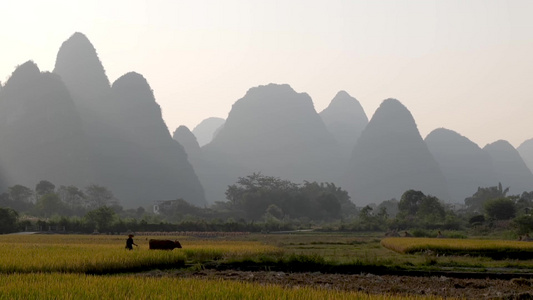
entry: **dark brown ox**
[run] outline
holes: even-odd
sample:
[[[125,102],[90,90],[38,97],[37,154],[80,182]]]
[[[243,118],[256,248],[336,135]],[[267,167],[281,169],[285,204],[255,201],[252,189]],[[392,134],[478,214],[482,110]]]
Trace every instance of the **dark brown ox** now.
[[[172,250],[175,248],[182,248],[181,244],[177,240],[173,241],[172,240],[168,240],[150,239],[149,242],[149,249],[154,250]]]

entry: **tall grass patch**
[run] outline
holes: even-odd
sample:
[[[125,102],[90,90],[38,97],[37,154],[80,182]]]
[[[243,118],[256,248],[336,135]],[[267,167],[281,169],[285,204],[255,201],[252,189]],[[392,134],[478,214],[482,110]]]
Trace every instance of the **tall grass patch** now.
[[[167,277],[158,278],[133,276],[96,276],[80,274],[40,273],[33,274],[16,274],[0,276],[0,299],[366,299],[371,300],[394,299],[443,299],[439,297],[375,295],[363,293],[319,289],[303,286],[295,288],[286,288],[277,286],[219,280],[203,280],[183,278]]]
[[[126,237],[110,236],[45,235],[18,236],[14,235],[0,236],[0,273],[62,272],[75,273],[93,273],[98,274],[136,271],[159,268],[181,268],[187,263],[191,263],[211,261],[229,257],[245,257],[250,255],[268,253],[280,253],[280,249],[273,246],[264,245],[258,242],[240,241],[227,242],[207,241],[200,241],[186,238],[180,239],[184,248],[171,251],[162,251],[148,250],[148,238],[134,240],[140,246],[132,251],[124,249]]]
[[[447,239],[425,238],[386,238],[381,241],[381,245],[394,251],[405,254],[411,254],[431,251],[433,253],[441,255],[458,255],[485,256],[494,259],[533,259],[533,243],[520,241],[502,240],[466,239]]]

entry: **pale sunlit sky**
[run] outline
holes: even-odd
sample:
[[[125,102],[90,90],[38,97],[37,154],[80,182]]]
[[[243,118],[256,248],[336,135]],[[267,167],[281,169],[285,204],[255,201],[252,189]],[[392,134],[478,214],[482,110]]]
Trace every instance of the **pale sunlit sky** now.
[[[136,71],[146,77],[163,112],[163,117],[171,133],[181,124],[192,130],[202,120],[212,116],[226,118],[234,102],[243,96],[249,88],[270,83],[288,83],[298,92],[307,92],[312,98],[317,112],[323,110],[339,90],[344,90],[359,100],[370,118],[382,101],[390,97],[399,99],[414,115],[423,138],[435,128],[443,127],[457,131],[482,147],[499,139],[506,139],[516,147],[533,135],[533,1],[460,0],[424,1],[315,1],[309,0],[271,1],[255,0],[202,1],[78,0],[16,1],[0,0],[0,81],[5,82],[17,65],[29,60],[35,61],[42,71],[53,71],[57,52],[62,43],[77,31],[84,33],[95,47],[111,82],[129,71]]]

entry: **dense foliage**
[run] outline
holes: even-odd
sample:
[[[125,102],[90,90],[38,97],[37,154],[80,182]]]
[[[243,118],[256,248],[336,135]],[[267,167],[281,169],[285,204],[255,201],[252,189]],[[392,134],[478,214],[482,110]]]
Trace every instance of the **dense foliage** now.
[[[508,220],[516,216],[516,207],[515,203],[512,199],[506,198],[498,198],[489,200],[484,203],[484,208],[488,216],[496,220]]]
[[[485,202],[492,199],[505,198],[509,190],[509,187],[503,189],[501,183],[499,183],[498,186],[486,187],[478,187],[478,189],[473,196],[466,198],[465,201],[466,208],[471,212],[482,212]]]
[[[226,197],[229,201],[228,207],[234,210],[239,210],[244,212],[247,219],[258,219],[266,215],[277,219],[290,218],[308,218],[314,220],[331,220],[349,216],[349,214],[355,212],[355,205],[351,202],[347,192],[336,186],[332,183],[305,182],[301,185],[296,184],[289,181],[280,179],[275,177],[265,176],[259,173],[255,173],[248,176],[239,178],[236,184],[230,185],[226,192]]]
[[[182,199],[171,200],[160,203],[157,211],[151,207],[124,209],[110,190],[102,186],[90,185],[83,189],[73,186],[62,186],[58,188],[52,183],[42,179],[33,189],[20,185],[9,187],[6,192],[0,195],[0,233],[6,233],[27,230],[63,230],[67,232],[88,233],[98,232],[119,233],[134,231],[243,231],[251,232],[268,231],[282,231],[315,228],[338,231],[387,231],[394,234],[408,230],[415,236],[433,236],[437,230],[471,230],[474,235],[482,235],[499,230],[513,230],[516,235],[522,235],[533,231],[533,218],[530,213],[533,206],[533,192],[525,192],[521,195],[506,196],[508,189],[504,189],[501,184],[491,187],[480,187],[473,196],[465,199],[465,206],[454,206],[442,202],[436,197],[414,190],[407,190],[399,200],[393,199],[386,200],[378,205],[373,204],[358,208],[350,199],[346,191],[332,183],[303,182],[299,184],[275,177],[254,173],[247,176],[239,178],[235,184],[229,185],[226,191],[227,202],[218,202],[209,207],[198,207]]]
[[[0,232],[1,234],[13,232],[17,230],[17,226],[18,214],[17,212],[10,208],[0,208]]]

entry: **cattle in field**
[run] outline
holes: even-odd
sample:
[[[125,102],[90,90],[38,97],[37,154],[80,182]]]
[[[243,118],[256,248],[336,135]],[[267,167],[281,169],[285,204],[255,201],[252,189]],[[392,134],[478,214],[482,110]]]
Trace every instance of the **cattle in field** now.
[[[172,250],[176,248],[182,248],[181,244],[177,240],[173,241],[172,240],[168,240],[150,239],[149,242],[149,249],[154,250]]]

